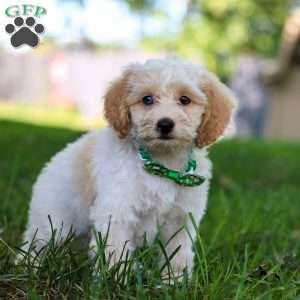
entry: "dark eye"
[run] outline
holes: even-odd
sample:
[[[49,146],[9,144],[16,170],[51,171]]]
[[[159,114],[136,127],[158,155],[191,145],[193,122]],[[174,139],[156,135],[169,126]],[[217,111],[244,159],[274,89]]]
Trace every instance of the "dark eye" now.
[[[154,103],[154,99],[153,96],[147,95],[148,96],[144,96],[142,100],[143,100],[144,105],[152,105]]]
[[[181,96],[179,100],[182,105],[188,105],[191,101],[191,99],[189,97],[185,96]]]

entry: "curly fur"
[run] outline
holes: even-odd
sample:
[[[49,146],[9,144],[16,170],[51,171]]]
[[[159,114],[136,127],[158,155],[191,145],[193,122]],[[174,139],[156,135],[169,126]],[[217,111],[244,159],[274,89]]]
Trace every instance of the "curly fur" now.
[[[107,92],[106,91],[104,106],[105,116],[108,121],[118,134],[120,138],[124,138],[128,134],[129,128],[129,121],[128,108],[125,104],[124,99],[126,95],[127,74],[123,74],[123,76],[113,82]]]
[[[232,114],[232,112],[236,104],[232,92],[213,75],[212,74],[208,74],[206,79],[201,85],[208,98],[208,106],[207,110],[204,115],[202,123],[198,131],[198,135],[196,143],[198,147],[202,147],[207,146],[215,142],[224,132],[230,121]]]
[[[207,146],[215,142],[223,133],[230,119],[234,103],[233,97],[229,90],[215,77],[203,68],[178,59],[149,60],[144,64],[132,64],[126,67],[120,77],[111,84],[105,96],[105,115],[111,127],[86,134],[54,156],[40,174],[34,186],[27,229],[24,236],[25,241],[31,241],[37,231],[36,244],[39,249],[51,238],[51,229],[48,219],[49,214],[53,225],[60,234],[57,238],[64,238],[72,227],[77,234],[88,233],[92,225],[105,236],[110,223],[107,253],[113,253],[114,260],[118,259],[126,242],[126,249],[130,251],[142,244],[145,232],[149,242],[153,241],[159,226],[162,238],[168,240],[183,224],[194,235],[188,216],[189,211],[193,213],[195,220],[199,223],[205,211],[211,173],[211,163],[207,156]],[[206,177],[206,181],[202,185],[194,187],[183,187],[165,178],[154,176],[145,172],[138,155],[138,147],[142,144],[149,149],[154,158],[170,168],[181,169],[186,162],[188,153],[192,147],[197,163],[196,174]],[[192,242],[187,232],[183,230],[177,234],[167,246],[167,251],[169,255],[180,245],[180,250],[172,260],[173,269],[180,274],[185,266],[191,271],[193,264]],[[158,121],[167,117],[172,119],[175,125],[167,139],[162,139],[157,128]],[[155,101],[151,106],[143,105],[142,98],[146,95],[152,95]],[[190,104],[182,105],[179,100],[182,95],[188,96],[191,100]],[[91,249],[97,244],[92,237]],[[28,244],[23,247],[27,249]]]

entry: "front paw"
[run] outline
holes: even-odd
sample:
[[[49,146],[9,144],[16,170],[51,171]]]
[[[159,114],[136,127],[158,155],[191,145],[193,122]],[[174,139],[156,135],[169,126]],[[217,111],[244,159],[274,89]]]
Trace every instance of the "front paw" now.
[[[119,263],[120,263],[130,256],[133,250],[132,246],[127,242],[124,245],[114,246],[107,245],[105,250],[105,254],[106,262],[108,263],[109,267],[111,267]]]
[[[125,276],[126,266],[130,256],[132,252],[132,248],[128,246],[117,247],[108,245],[104,248],[98,249],[98,251],[95,251],[95,247],[93,247],[91,252],[90,252],[93,257],[96,255],[95,265],[93,269],[93,276],[97,277],[102,274],[113,268],[115,270],[111,273],[118,277],[121,276]]]
[[[174,273],[179,275],[183,273],[185,269],[186,269],[189,274],[192,272],[193,262],[193,257],[194,256],[190,255],[179,254],[176,258],[176,255],[172,261],[171,260],[171,265],[174,272]]]
[[[182,249],[171,259],[170,264],[171,265],[167,265],[165,269],[163,274],[168,277],[173,276],[178,279],[183,278],[183,275],[185,271],[190,275],[191,275],[193,266],[193,254],[191,250],[189,249]]]

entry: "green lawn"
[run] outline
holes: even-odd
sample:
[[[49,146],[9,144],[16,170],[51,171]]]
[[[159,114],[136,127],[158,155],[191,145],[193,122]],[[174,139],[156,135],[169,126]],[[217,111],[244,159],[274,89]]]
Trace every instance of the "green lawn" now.
[[[14,265],[14,253],[17,253],[26,220],[32,185],[41,168],[50,157],[67,143],[79,136],[80,132],[59,128],[44,127],[7,121],[0,121],[0,130],[0,299],[222,299],[300,299],[300,144],[272,143],[253,141],[229,141],[220,143],[211,149],[211,157],[214,163],[214,174],[207,212],[200,227],[200,237],[195,246],[197,253],[196,266],[193,278],[170,284],[161,280],[159,267],[157,263],[157,254],[162,247],[159,241],[136,252],[134,256],[134,262],[126,262],[128,272],[124,272],[118,267],[108,270],[104,263],[100,264],[101,276],[95,276],[92,272],[95,261],[87,257],[87,247],[71,237],[64,245],[50,245],[47,253],[41,256],[35,270],[31,262],[23,262],[18,265]]]

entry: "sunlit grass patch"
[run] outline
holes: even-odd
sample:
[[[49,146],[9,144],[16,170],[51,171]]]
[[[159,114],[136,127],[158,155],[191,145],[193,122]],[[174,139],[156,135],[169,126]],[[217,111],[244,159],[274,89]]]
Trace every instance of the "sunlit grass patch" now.
[[[39,125],[61,127],[80,130],[84,130],[102,127],[106,124],[104,120],[100,115],[99,111],[99,118],[88,119],[83,117],[77,112],[71,109],[63,108],[47,104],[24,104],[23,102],[19,103],[14,102],[0,101],[0,120],[2,119],[29,123]]]

